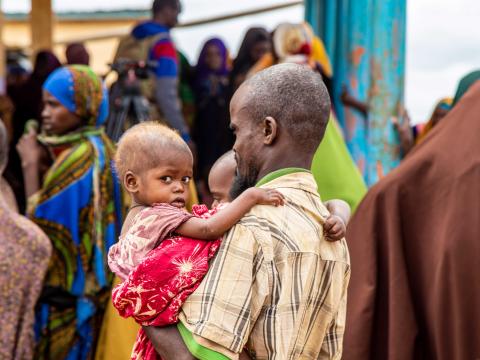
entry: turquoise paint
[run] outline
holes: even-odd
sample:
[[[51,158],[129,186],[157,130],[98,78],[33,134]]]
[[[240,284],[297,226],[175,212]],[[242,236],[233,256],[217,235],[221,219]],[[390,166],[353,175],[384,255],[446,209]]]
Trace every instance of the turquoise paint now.
[[[371,185],[378,181],[378,168],[382,169],[381,173],[386,174],[398,165],[400,161],[399,140],[391,122],[392,116],[398,116],[398,111],[404,102],[405,49],[406,23],[406,0],[305,0],[306,18],[324,41],[332,62],[334,72],[333,93],[335,107],[339,121],[344,130],[347,144],[367,183]],[[340,101],[340,94],[345,84],[356,98],[369,104],[370,110],[367,118],[350,108],[344,109]]]

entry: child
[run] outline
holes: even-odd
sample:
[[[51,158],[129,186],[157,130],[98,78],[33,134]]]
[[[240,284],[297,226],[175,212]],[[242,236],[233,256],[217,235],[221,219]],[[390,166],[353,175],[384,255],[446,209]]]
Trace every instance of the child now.
[[[251,188],[218,213],[214,210],[210,212],[205,206],[194,207],[192,215],[184,209],[189,197],[189,183],[192,177],[193,157],[186,143],[172,130],[157,123],[143,123],[129,129],[120,140],[115,159],[116,169],[124,187],[131,197],[132,205],[123,226],[119,242],[110,248],[108,259],[110,269],[124,280],[141,263],[144,267],[137,271],[142,274],[143,279],[133,278],[140,285],[130,289],[130,278],[113,291],[114,304],[123,317],[135,315],[135,319],[143,325],[150,324],[148,313],[135,312],[141,302],[137,302],[135,307],[129,307],[131,296],[145,295],[149,305],[161,310],[155,317],[155,326],[176,323],[179,309],[188,295],[196,289],[208,269],[208,261],[216,252],[220,243],[219,238],[248,212],[256,204],[283,205],[283,197],[278,191]],[[132,358],[151,359],[156,358],[155,351],[141,329],[138,335]],[[155,284],[148,280],[147,275],[154,275]],[[145,255],[152,253],[157,257],[152,258]],[[215,240],[211,241],[193,240],[195,239]],[[144,292],[155,290],[155,294]],[[149,264],[155,268],[148,268]]]
[[[172,130],[163,125],[148,122],[140,124],[128,130],[119,142],[115,162],[118,174],[126,191],[130,194],[132,203],[123,227],[119,242],[110,248],[108,257],[111,270],[123,279],[141,262],[147,253],[173,234],[197,239],[210,240],[218,239],[247,213],[256,204],[274,205],[283,205],[283,197],[278,191],[253,188],[247,190],[220,213],[212,213],[208,215],[206,209],[197,206],[196,212],[204,217],[198,217],[186,211],[185,206],[189,197],[189,183],[192,177],[193,157],[186,143]]]

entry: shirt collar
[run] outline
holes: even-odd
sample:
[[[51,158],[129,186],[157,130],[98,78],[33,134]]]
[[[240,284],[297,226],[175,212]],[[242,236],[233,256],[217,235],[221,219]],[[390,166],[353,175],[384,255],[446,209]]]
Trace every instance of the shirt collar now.
[[[308,170],[303,168],[290,167],[292,168],[285,168],[274,171],[268,174],[261,179],[257,182],[256,187],[259,187],[280,177],[291,174],[301,172],[312,173]]]

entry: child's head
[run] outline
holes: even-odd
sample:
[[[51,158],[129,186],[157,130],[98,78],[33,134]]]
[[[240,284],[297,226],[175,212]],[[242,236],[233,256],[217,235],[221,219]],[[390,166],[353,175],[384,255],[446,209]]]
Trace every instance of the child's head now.
[[[122,185],[131,196],[136,203],[149,206],[155,203],[166,203],[183,208],[188,201],[190,196],[189,183],[193,174],[193,156],[188,146],[177,133],[166,126],[155,122],[143,122],[128,129],[119,141],[115,158],[115,166]]]
[[[236,163],[235,156],[233,151],[229,151],[217,160],[211,169],[208,180],[210,191],[213,197],[214,201],[212,205],[214,207],[221,203],[228,202],[231,200],[229,195],[235,174],[237,164]]]

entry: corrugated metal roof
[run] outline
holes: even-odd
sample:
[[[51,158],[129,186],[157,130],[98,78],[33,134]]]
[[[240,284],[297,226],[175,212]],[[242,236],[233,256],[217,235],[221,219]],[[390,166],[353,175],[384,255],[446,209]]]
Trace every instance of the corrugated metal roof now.
[[[150,17],[150,10],[138,9],[125,9],[123,10],[100,11],[84,12],[62,12],[54,14],[59,21],[95,21],[108,20],[141,19]],[[29,13],[5,13],[4,15],[7,21],[27,21],[29,17]]]

